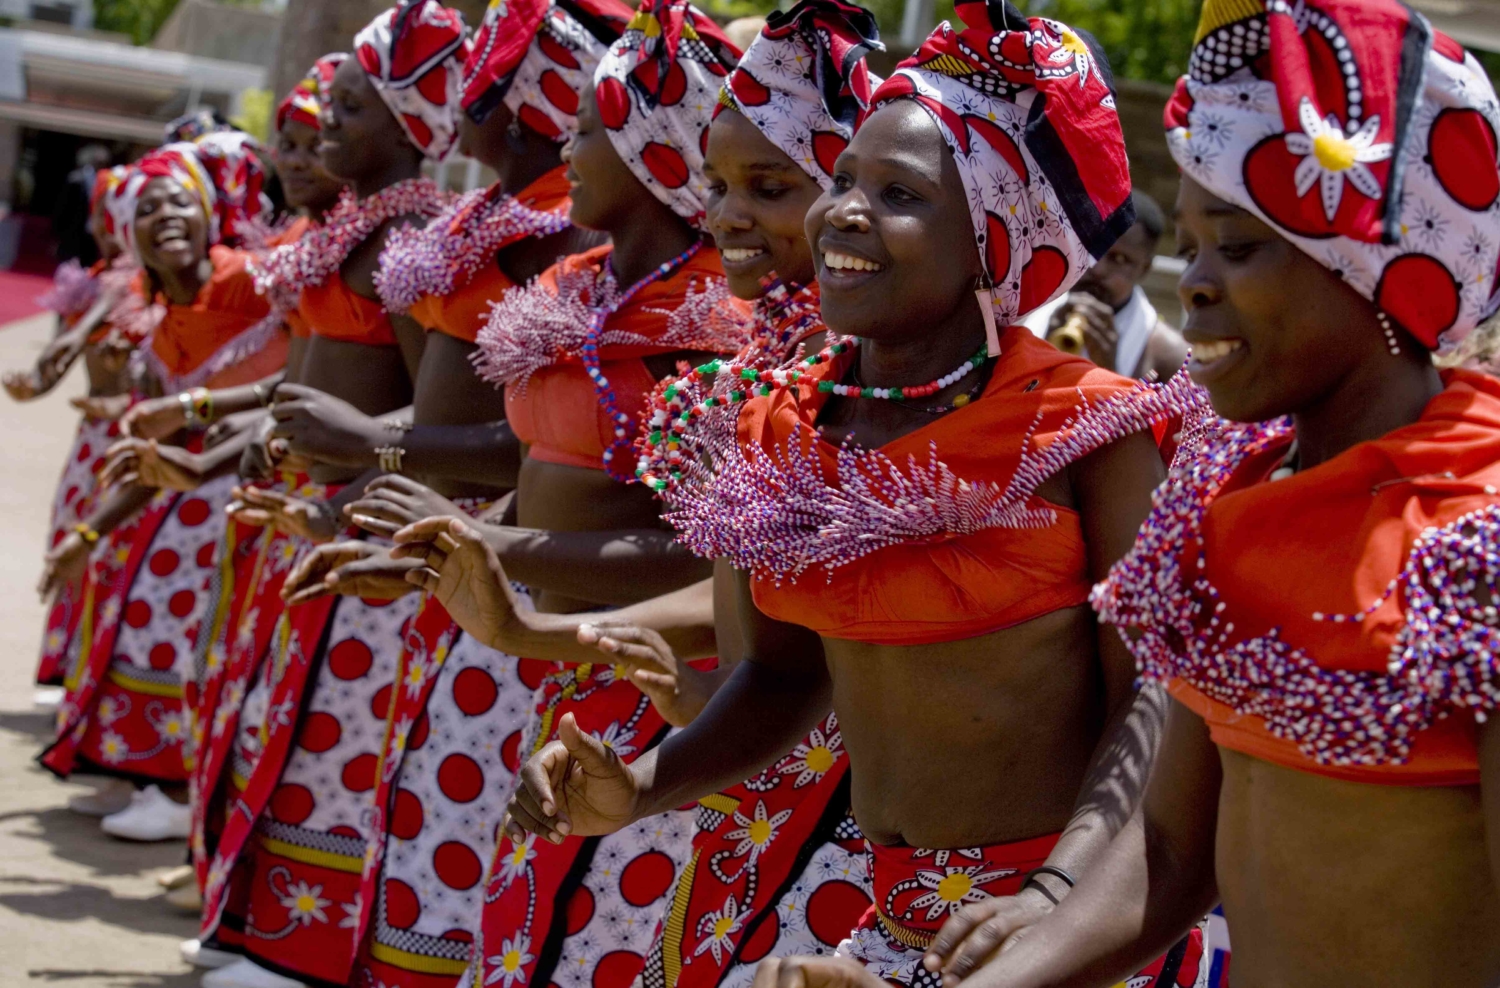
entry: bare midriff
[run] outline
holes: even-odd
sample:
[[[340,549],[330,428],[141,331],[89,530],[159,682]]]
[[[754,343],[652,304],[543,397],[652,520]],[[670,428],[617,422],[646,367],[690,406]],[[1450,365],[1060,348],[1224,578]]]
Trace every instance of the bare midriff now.
[[[411,402],[411,388],[400,348],[396,346],[374,346],[313,335],[307,342],[300,383],[346,401],[367,415],[380,416],[402,408]],[[314,480],[323,484],[352,480],[361,471],[336,466],[317,464],[309,471]]]
[[[1235,988],[1325,988],[1338,984],[1365,988],[1487,988],[1500,983],[1500,899],[1487,853],[1479,787],[1429,787],[1382,785],[1339,780],[1284,767],[1220,747],[1223,775],[1218,816],[1216,872],[1232,939]]]
[[[438,332],[428,332],[413,400],[414,424],[436,426],[470,425],[505,420],[504,390],[479,378],[470,359],[476,348],[475,344]],[[420,476],[416,478],[445,497],[497,497],[505,491],[487,485],[432,476]],[[476,449],[475,455],[499,455]]]
[[[826,638],[822,640],[833,685],[834,708],[850,759],[854,816],[871,842],[939,849],[983,846],[1060,832],[1068,823],[1102,726],[1103,702],[1094,620],[1088,607],[1062,609],[978,638],[918,646],[878,645]]]
[[[659,506],[648,489],[639,484],[622,485],[600,470],[552,463],[525,458],[521,466],[516,496],[517,524],[523,528],[573,532],[652,529],[660,527]],[[535,597],[537,609],[545,612],[568,613],[595,608],[601,604],[541,591]]]

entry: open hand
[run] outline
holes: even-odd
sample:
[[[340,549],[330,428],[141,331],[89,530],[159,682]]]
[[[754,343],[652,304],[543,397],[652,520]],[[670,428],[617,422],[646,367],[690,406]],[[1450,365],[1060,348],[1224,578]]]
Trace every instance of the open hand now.
[[[163,439],[171,436],[187,426],[186,417],[180,397],[176,394],[141,401],[129,409],[120,420],[120,428],[123,435],[143,439]]]
[[[684,727],[691,723],[707,704],[721,683],[721,677],[715,672],[701,672],[678,660],[670,646],[657,631],[631,626],[612,626],[606,620],[580,626],[576,637],[581,644],[593,646],[626,668],[629,680],[648,696],[666,721],[673,726]]]
[[[38,396],[43,391],[39,375],[33,371],[13,371],[5,373],[0,380],[9,396],[16,401],[28,401]]]
[[[372,600],[395,600],[417,589],[405,579],[407,573],[420,564],[415,560],[392,560],[388,548],[367,542],[346,541],[325,544],[306,555],[287,578],[281,591],[282,598],[291,606],[329,595],[356,596]]]
[[[757,968],[752,988],[891,988],[888,984],[855,961],[837,956],[793,956],[763,960]]]
[[[184,491],[194,490],[204,482],[201,459],[181,447],[160,444],[155,440],[127,438],[117,442],[107,450],[105,464],[100,473],[99,484],[104,488],[120,484],[134,484],[146,487]]]
[[[577,726],[573,713],[567,713],[559,720],[558,739],[545,746],[522,766],[520,784],[510,800],[502,826],[515,843],[523,842],[528,831],[557,844],[570,834],[595,836],[613,833],[631,822],[640,795],[634,774],[613,749],[594,736],[586,734]]]
[[[515,602],[509,582],[493,549],[488,546],[476,525],[466,517],[444,516],[424,519],[395,533],[393,558],[417,560],[420,565],[407,576],[409,581],[434,595],[464,631],[481,642],[504,651],[501,640],[505,630],[515,618]]]
[[[317,543],[329,542],[338,535],[339,525],[333,511],[327,502],[297,498],[277,491],[252,487],[237,487],[232,490],[232,499],[226,510],[239,523],[254,526],[270,526],[286,534],[307,539]]]
[[[400,475],[388,474],[377,478],[366,487],[359,499],[345,506],[343,515],[352,523],[379,536],[390,537],[397,531],[424,519],[439,516],[462,517],[466,514],[459,506],[416,481]]]
[[[1034,888],[1027,888],[1013,896],[996,897],[964,906],[945,923],[924,955],[923,965],[930,973],[942,973],[945,986],[953,986],[981,967],[993,957],[1018,942],[1024,931],[1042,920],[1055,907],[1046,897]]]
[[[70,532],[45,556],[43,572],[38,584],[38,593],[43,601],[48,601],[58,589],[80,579],[84,574],[93,545],[76,532]]]
[[[366,415],[351,404],[310,387],[285,383],[277,386],[272,409],[275,425],[271,433],[273,439],[283,440],[287,452],[327,464],[358,468],[374,465],[376,461],[375,447],[385,445],[386,431],[379,421]]]

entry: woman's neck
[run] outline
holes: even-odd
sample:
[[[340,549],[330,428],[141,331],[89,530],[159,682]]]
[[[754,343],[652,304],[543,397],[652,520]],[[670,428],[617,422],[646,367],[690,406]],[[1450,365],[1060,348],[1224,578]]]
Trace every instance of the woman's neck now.
[[[420,158],[406,155],[398,155],[396,159],[374,173],[360,178],[351,183],[356,195],[360,198],[366,198],[400,182],[419,177],[422,163]]]
[[[911,338],[891,341],[863,338],[859,351],[859,380],[866,387],[900,387],[921,385],[946,375],[975,354],[985,342],[985,326],[977,304],[971,297],[965,300],[951,315],[936,326],[928,326]]]
[[[1331,393],[1293,415],[1296,430],[1298,469],[1308,469],[1330,460],[1358,443],[1369,441],[1417,421],[1432,398],[1443,390],[1441,379],[1428,354],[1408,342],[1399,355],[1389,355],[1384,351],[1358,365]]]
[[[526,150],[520,153],[508,155],[503,162],[495,163],[486,162],[496,169],[501,191],[508,195],[515,196],[545,175],[561,166],[560,145],[538,135],[533,136],[528,133]]]
[[[658,266],[681,254],[700,239],[700,235],[682,219],[662,206],[665,218],[655,211],[644,211],[645,215],[640,220],[622,225],[620,229],[609,231],[613,249],[610,262],[617,281],[622,287],[632,285],[646,277]]]
[[[206,257],[182,269],[155,272],[163,293],[173,304],[188,305],[195,301],[199,292],[212,276],[212,262]]]

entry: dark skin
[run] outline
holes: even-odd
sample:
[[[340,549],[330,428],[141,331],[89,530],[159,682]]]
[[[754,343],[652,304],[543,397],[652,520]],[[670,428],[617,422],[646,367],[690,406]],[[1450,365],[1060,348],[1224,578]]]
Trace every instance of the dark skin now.
[[[1137,223],[1129,229],[1079,281],[1062,305],[1055,309],[1049,321],[1048,332],[1055,331],[1075,313],[1083,317],[1087,357],[1102,366],[1115,368],[1119,336],[1114,316],[1130,302],[1134,289],[1149,273],[1158,242],[1149,234],[1143,224]],[[1187,354],[1187,346],[1180,333],[1159,320],[1151,334],[1138,369],[1143,378],[1154,372],[1160,380],[1167,380],[1180,368]]]
[[[7,372],[0,381],[9,396],[15,401],[27,401],[51,392],[81,355],[84,359],[88,382],[88,396],[69,401],[75,408],[97,418],[116,419],[123,410],[120,397],[129,391],[130,382],[125,372],[131,347],[128,342],[112,333],[92,345],[88,340],[106,319],[120,297],[118,293],[102,292],[100,298],[70,327],[59,332],[45,348],[31,370]],[[123,251],[118,240],[105,228],[103,199],[89,218],[89,230],[105,262],[113,262]]]
[[[191,304],[213,273],[208,254],[208,222],[198,196],[172,178],[158,177],[145,184],[138,199],[134,233],[140,257],[152,286],[175,305]],[[112,457],[101,477],[101,486],[118,485],[83,523],[102,537],[131,516],[156,493],[136,467],[135,450]],[[73,531],[47,554],[39,589],[44,598],[81,575],[93,543]],[[153,469],[160,464],[160,475],[153,473],[151,479],[173,476],[199,464],[183,462],[184,450],[152,447],[149,454]],[[237,458],[239,450],[215,451],[203,459],[211,467],[217,465],[212,457]]]
[[[404,469],[444,496],[493,498],[514,486],[520,458],[520,446],[505,421],[504,394],[475,375],[471,358],[477,345],[439,332],[429,332],[416,378],[412,429],[400,438]],[[495,192],[515,195],[561,163],[558,144],[524,127],[512,130],[513,115],[502,104],[480,124],[461,116],[459,149],[495,169],[501,178]],[[367,419],[356,429],[348,428],[349,418],[310,423],[301,438],[301,449],[318,449],[322,458],[351,467],[374,468],[380,460],[374,449],[395,440],[375,422]],[[601,241],[596,233],[574,229],[542,238],[529,238],[498,252],[495,262],[511,281],[522,285],[554,263],[559,256],[581,252]]]
[[[1233,929],[1235,983],[1309,988],[1334,984],[1491,986],[1500,978],[1500,730],[1490,721],[1478,726],[1479,786],[1405,786],[1356,783],[1286,768],[1214,745],[1203,720],[1174,702],[1157,770],[1140,811],[1060,908],[1011,949],[966,979],[977,988],[1108,984],[1171,941],[1220,896]],[[1261,221],[1184,179],[1175,215],[1187,267],[1179,291],[1189,316],[1185,334],[1196,350],[1233,340],[1238,346],[1226,356],[1195,366],[1219,414],[1243,422],[1290,414],[1295,421],[1301,470],[1416,420],[1442,386],[1426,351],[1402,333],[1400,356],[1388,354],[1373,305]]]
[[[669,723],[683,727],[698,715],[738,661],[742,648],[733,572],[724,560],[717,561],[713,579],[603,616],[538,614],[518,607],[506,572],[475,526],[457,517],[425,519],[399,534],[400,554],[421,564],[407,579],[436,595],[465,630],[495,648],[517,654],[574,662],[590,661],[599,650],[630,670],[631,680],[650,696]],[[716,117],[709,131],[705,169],[708,181],[707,220],[719,248],[742,260],[724,262],[733,293],[750,301],[761,294],[761,276],[785,270],[790,281],[803,285],[815,277],[812,254],[802,220],[822,191],[819,185],[736,111],[724,111]],[[364,577],[363,562],[351,563],[336,573],[310,560],[307,567],[335,586]],[[683,659],[716,653],[719,667],[710,673],[694,670]],[[329,559],[342,558],[344,551],[331,546],[325,552]]]
[[[273,413],[277,421],[272,436],[285,441],[286,451],[318,461],[309,472],[319,482],[350,481],[362,471],[316,441],[321,435],[359,432],[366,447],[385,444],[369,433],[369,423],[384,431],[371,417],[386,415],[409,404],[425,338],[422,328],[409,318],[393,315],[390,320],[398,341],[397,346],[376,346],[313,335],[307,343],[299,384],[278,387]],[[322,114],[319,153],[327,172],[345,181],[362,199],[396,183],[420,176],[422,158],[354,58],[346,60],[335,73]],[[373,276],[389,230],[402,223],[421,225],[421,217],[403,216],[387,221],[348,254],[338,273],[353,294],[378,302]]]
[[[1160,696],[1133,692],[1134,663],[1113,632],[1101,633],[1086,608],[1065,609],[977,638],[910,648],[824,639],[805,628],[774,621],[755,608],[747,577],[740,575],[738,608],[745,630],[745,658],[691,727],[628,768],[564,717],[560,739],[528,762],[506,826],[560,840],[564,834],[604,833],[750,776],[780,756],[833,707],[851,757],[854,812],[871,841],[935,848],[980,846],[1065,830],[1050,862],[1081,871],[1130,814],[1155,747]],[[859,377],[870,386],[910,385],[941,376],[984,344],[984,325],[972,290],[980,271],[959,173],[934,123],[913,103],[897,103],[873,113],[840,158],[834,185],[810,210],[806,225],[822,287],[824,319],[835,333],[861,335]],[[1092,575],[1101,575],[1129,546],[1163,472],[1151,438],[1142,434],[1103,448],[1046,482],[1039,494],[1080,513]],[[881,446],[933,420],[889,401],[828,402],[819,420],[831,443],[856,434],[864,446]],[[986,919],[1013,930],[1035,921],[1051,903],[1034,887],[1015,897],[988,901]],[[826,265],[829,254],[859,258],[877,269],[842,273]],[[961,381],[933,397],[939,403],[969,386]],[[1067,889],[1049,881],[1047,890],[1060,899]]]

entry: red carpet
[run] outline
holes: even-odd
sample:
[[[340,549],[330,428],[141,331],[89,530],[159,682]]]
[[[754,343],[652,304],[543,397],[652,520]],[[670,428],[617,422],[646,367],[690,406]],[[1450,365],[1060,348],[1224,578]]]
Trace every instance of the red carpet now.
[[[0,326],[35,314],[43,310],[35,302],[36,297],[47,291],[51,286],[51,278],[43,275],[5,271],[0,271]]]

